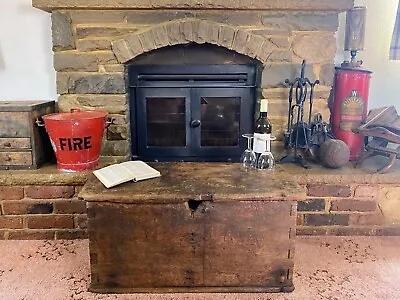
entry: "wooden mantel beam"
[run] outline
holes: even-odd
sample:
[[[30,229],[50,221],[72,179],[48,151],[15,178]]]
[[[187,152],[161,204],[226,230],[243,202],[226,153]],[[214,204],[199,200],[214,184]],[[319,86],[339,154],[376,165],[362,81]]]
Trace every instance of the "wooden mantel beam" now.
[[[262,10],[292,10],[315,11],[344,11],[350,9],[354,6],[354,0],[255,0],[165,0],[75,0],[32,0],[32,6],[47,11],[67,9],[134,9],[203,9]]]

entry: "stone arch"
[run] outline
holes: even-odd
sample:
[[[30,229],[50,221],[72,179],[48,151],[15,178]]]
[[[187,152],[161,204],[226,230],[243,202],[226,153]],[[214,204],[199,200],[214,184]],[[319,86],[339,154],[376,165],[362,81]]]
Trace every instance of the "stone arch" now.
[[[206,43],[217,45],[258,60],[265,65],[272,52],[276,47],[270,40],[263,36],[255,34],[237,27],[226,24],[197,19],[181,19],[160,24],[152,27],[144,31],[128,34],[122,39],[116,40],[112,42],[112,49],[118,60],[122,64],[127,62],[144,53],[164,47],[168,46],[193,42],[201,44]]]

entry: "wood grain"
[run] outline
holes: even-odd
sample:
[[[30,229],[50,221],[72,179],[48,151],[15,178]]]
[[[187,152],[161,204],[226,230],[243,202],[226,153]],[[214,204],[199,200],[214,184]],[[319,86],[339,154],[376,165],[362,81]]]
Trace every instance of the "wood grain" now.
[[[205,226],[207,238],[204,245],[205,253],[204,273],[207,274],[204,284],[210,286],[261,286],[265,285],[272,286],[281,286],[281,276],[285,277],[284,282],[288,281],[286,275],[289,269],[293,269],[293,260],[288,258],[289,250],[294,251],[294,245],[289,236],[289,228],[294,225],[294,216],[290,216],[291,202],[261,201],[244,201],[238,202],[212,203],[207,214],[208,218]]]
[[[293,203],[289,201],[260,201],[210,202],[206,201],[193,212],[186,204],[120,204],[100,202],[88,202],[90,252],[92,277],[91,290],[107,292],[188,291],[192,288],[197,291],[229,291],[246,291],[251,288],[267,291],[290,291],[293,287],[292,279],[294,263],[293,259],[294,247],[294,239],[290,233],[295,225],[295,216],[292,212]]]
[[[29,128],[30,130],[29,113],[27,112],[6,112],[0,111],[0,137],[29,137],[30,133]]]
[[[297,185],[282,174],[258,171],[252,172],[242,172],[239,164],[203,163],[159,163],[152,165],[162,172],[162,177],[142,182],[125,184],[107,190],[94,177],[87,182],[80,196],[87,200],[90,256],[92,281],[91,291],[126,293],[141,292],[250,292],[276,292],[293,290],[294,244],[296,217],[296,201],[289,198],[305,197]]]
[[[291,176],[282,171],[268,172],[257,170],[244,171],[238,163],[178,163],[151,163],[152,166],[161,172],[161,177],[134,183],[128,182],[107,190],[96,177],[91,177],[79,195],[87,201],[108,201],[124,203],[178,203],[185,202],[189,199],[198,200],[228,201],[247,200],[267,200],[280,201],[305,198],[304,192]]]
[[[203,224],[196,218],[192,218],[189,209],[182,205],[95,205],[91,203],[88,208],[91,261],[92,272],[98,280],[91,284],[122,288],[203,285],[202,267],[203,243]]]
[[[29,138],[0,138],[0,150],[5,149],[9,149],[7,150],[14,149],[31,149],[31,139]]]
[[[55,101],[5,101],[0,104],[0,169],[24,169],[37,168],[45,161],[53,157],[53,151],[47,134],[44,127],[39,127],[35,122],[37,119],[46,114],[54,113],[55,105]]]
[[[32,152],[28,151],[26,152],[0,152],[0,165],[7,166],[16,166],[20,165],[23,166],[27,166],[32,165]]]

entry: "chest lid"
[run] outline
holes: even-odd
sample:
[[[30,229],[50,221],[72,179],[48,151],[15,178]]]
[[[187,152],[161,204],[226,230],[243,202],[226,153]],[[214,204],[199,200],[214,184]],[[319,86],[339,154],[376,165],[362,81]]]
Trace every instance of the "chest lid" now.
[[[206,201],[237,201],[272,200],[276,201],[293,200],[305,197],[304,192],[296,182],[294,176],[286,175],[277,168],[274,172],[255,170],[244,171],[238,163],[202,163],[180,162],[166,162],[164,163],[148,163],[161,173],[161,177],[135,182],[127,182],[108,189],[93,175],[89,179],[78,196],[86,201],[105,202],[134,203],[181,203],[189,200]]]
[[[24,111],[28,112],[29,111],[37,110],[44,106],[53,106],[55,105],[55,101],[20,101],[17,100],[13,101],[0,101],[0,112],[16,111],[20,112]]]

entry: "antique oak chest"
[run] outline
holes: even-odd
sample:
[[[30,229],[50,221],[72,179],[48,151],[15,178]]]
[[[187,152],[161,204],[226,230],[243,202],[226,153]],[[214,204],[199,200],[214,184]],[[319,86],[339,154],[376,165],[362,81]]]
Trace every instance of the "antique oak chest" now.
[[[54,113],[55,109],[55,101],[0,101],[0,169],[27,169],[36,168],[47,159],[51,156],[53,152],[46,132],[44,127],[38,127],[35,123],[36,119],[46,114]]]
[[[135,183],[131,182],[107,189],[92,175],[79,195],[87,201],[91,273],[91,291],[108,293],[159,292],[285,292],[293,290],[294,245],[296,216],[296,199],[304,196],[293,178],[287,177],[277,170],[273,172],[254,170],[246,172],[237,164],[207,163],[156,163],[150,164],[161,172],[161,177]]]

